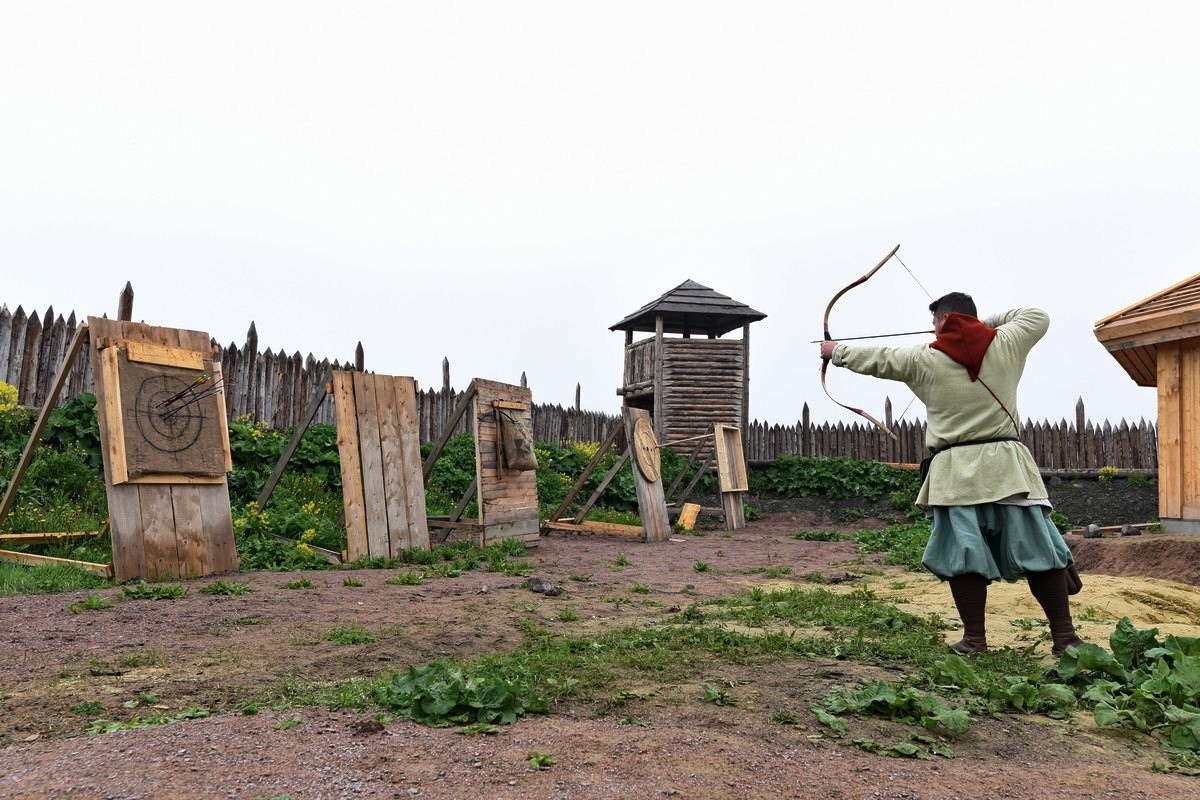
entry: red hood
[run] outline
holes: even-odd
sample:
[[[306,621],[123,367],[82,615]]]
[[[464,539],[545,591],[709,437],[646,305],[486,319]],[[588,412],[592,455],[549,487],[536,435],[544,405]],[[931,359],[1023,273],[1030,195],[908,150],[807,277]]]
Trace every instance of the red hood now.
[[[998,332],[976,318],[952,311],[944,319],[940,334],[930,346],[945,353],[955,361],[966,368],[972,381],[977,379],[988,348]]]

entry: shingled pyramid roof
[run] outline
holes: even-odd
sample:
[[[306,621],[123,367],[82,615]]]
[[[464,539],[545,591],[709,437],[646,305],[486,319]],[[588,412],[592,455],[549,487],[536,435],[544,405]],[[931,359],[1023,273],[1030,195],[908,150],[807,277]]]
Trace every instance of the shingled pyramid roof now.
[[[767,315],[689,279],[609,328],[610,330],[643,331],[655,332],[657,316],[662,316],[664,333],[686,333],[719,336],[739,328],[748,323],[764,319]]]
[[[1094,334],[1139,386],[1153,386],[1157,385],[1157,344],[1200,336],[1200,273],[1130,306],[1100,320],[1095,325]]]

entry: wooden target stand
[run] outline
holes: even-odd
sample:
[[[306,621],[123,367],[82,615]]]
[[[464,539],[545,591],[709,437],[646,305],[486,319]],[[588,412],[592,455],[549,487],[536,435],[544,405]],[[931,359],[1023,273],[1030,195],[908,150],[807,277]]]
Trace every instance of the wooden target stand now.
[[[104,565],[4,552],[0,557],[32,564],[65,563],[111,576],[116,580],[186,578],[236,571],[238,566],[226,476],[232,467],[219,361],[214,361],[211,340],[207,333],[90,317],[72,341],[0,509],[0,523],[8,513],[69,372],[85,343],[90,343],[112,544],[113,562]]]
[[[706,449],[708,454],[691,481],[678,498],[668,504],[671,509],[680,509],[680,521],[686,528],[695,522],[696,515],[703,509],[698,505],[685,502],[703,475],[712,468],[715,460],[722,503],[722,508],[710,510],[723,514],[725,522],[725,529],[731,531],[745,528],[744,496],[748,489],[748,476],[740,429],[735,426],[715,423],[710,433],[665,444],[671,446],[690,441],[698,442],[666,494],[668,498],[672,497],[691,466]]]
[[[412,377],[375,375],[369,373],[337,370],[313,397],[258,498],[258,508],[265,508],[287,465],[326,397],[333,394],[343,494],[344,522],[348,546],[342,554],[314,546],[312,550],[331,563],[360,558],[396,558],[402,550],[430,550],[422,476],[415,381]],[[292,542],[285,537],[275,537],[281,541]]]
[[[655,439],[649,413],[642,409],[624,407],[624,425],[615,426],[575,482],[562,503],[543,525],[543,529],[579,533],[608,534],[638,538],[650,542],[666,541],[672,533],[661,478],[659,445]],[[635,463],[632,469],[642,526],[585,521],[585,517],[626,462],[631,460]],[[619,442],[622,434],[628,446],[572,520],[565,520],[562,516],[606,454]]]
[[[467,531],[481,548],[502,539],[515,538],[525,542],[527,546],[536,545],[540,534],[535,461],[526,469],[513,469],[516,453],[510,454],[506,448],[516,448],[516,441],[504,435],[515,428],[527,432],[525,445],[532,451],[532,394],[529,388],[474,378],[445,425],[441,436],[425,459],[422,474],[427,479],[459,422],[471,410],[471,428],[475,443],[476,475],[450,514],[428,518],[429,528],[440,531],[437,539],[444,542],[454,530]],[[463,518],[472,498],[476,500],[479,517]]]

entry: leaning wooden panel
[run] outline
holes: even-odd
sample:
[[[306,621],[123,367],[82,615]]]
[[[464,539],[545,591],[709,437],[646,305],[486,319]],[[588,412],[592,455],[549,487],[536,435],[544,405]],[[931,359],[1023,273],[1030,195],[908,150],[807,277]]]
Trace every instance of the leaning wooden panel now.
[[[224,470],[228,448],[225,428],[209,411],[222,405],[217,386],[209,380],[205,395],[186,397],[187,382],[157,400],[138,404],[137,392],[158,377],[213,359],[211,341],[206,333],[91,317],[88,321],[92,347],[91,351],[113,547],[114,577],[120,581],[141,577],[168,578],[205,574],[231,563],[236,567],[236,549]],[[149,442],[147,425],[173,407],[188,412],[188,426],[197,426],[208,432],[174,452],[165,463],[148,469],[139,453],[143,444],[163,448],[173,442]],[[121,392],[122,369],[136,371],[142,378]],[[153,482],[141,485],[124,483],[140,470]],[[203,465],[193,464],[189,452],[204,456]],[[192,472],[203,475],[213,483],[200,484]],[[134,359],[130,361],[129,347],[132,343]],[[199,445],[205,452],[189,451]]]
[[[477,378],[472,383],[474,396],[472,422],[476,445],[476,465],[479,482],[478,501],[479,517],[484,545],[504,538],[521,538],[531,542],[540,534],[535,469],[514,469],[506,466],[501,437],[500,413],[510,414],[514,420],[532,423],[532,392],[528,388]]]
[[[337,440],[340,460],[343,490],[347,551],[350,559],[371,555],[368,543],[365,511],[353,386],[353,372],[335,371],[332,376],[336,428],[338,432]]]
[[[671,527],[665,501],[661,475],[656,475],[652,481],[646,473],[653,470],[644,471],[635,458],[632,466],[636,493],[643,526],[645,530],[646,541],[659,542],[669,539],[671,532]],[[624,412],[627,441],[634,442],[634,431],[638,420],[648,420],[649,414],[643,409],[625,407]]]
[[[410,377],[396,377],[394,381],[398,433],[400,437],[399,455],[401,462],[396,489],[404,494],[404,504],[407,514],[406,529],[394,533],[394,541],[400,542],[405,549],[417,549],[426,550],[430,547],[425,496],[419,425],[416,381]]]
[[[402,549],[429,549],[416,402],[415,383],[412,378],[345,372],[334,372],[333,387],[346,514],[347,556],[350,560],[364,556],[395,557]]]
[[[391,557],[388,529],[387,507],[382,460],[382,439],[376,403],[375,377],[364,373],[353,373],[353,380],[364,498],[368,544],[371,556]]]

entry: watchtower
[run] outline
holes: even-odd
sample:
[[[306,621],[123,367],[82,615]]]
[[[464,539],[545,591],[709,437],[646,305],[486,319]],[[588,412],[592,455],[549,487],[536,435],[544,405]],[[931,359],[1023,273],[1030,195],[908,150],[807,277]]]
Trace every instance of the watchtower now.
[[[748,421],[750,323],[764,319],[767,315],[689,279],[609,328],[626,331],[623,385],[616,393],[624,398],[624,406],[646,409],[652,414],[655,435],[661,443],[710,433],[713,423],[734,424],[744,429]],[[634,331],[653,333],[653,337],[634,342]],[[741,329],[741,339],[720,339],[723,335]]]

